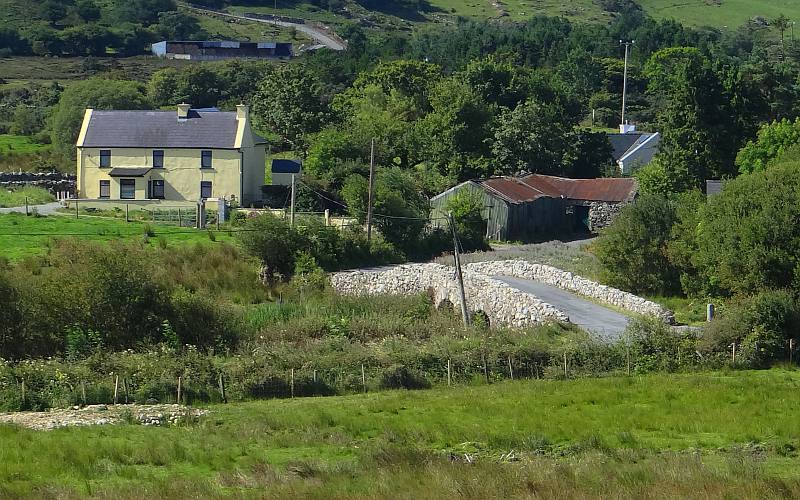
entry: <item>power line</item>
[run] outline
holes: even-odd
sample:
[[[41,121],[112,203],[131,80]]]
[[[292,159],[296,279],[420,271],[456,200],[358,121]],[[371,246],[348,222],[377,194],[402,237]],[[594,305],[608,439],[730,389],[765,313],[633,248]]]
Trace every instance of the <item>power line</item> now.
[[[300,183],[318,196],[328,201],[354,212],[366,215],[366,211],[355,209],[347,205],[320,193],[301,180]],[[428,221],[443,220],[447,220],[447,217],[439,217],[435,218],[429,217],[428,218],[416,217],[394,216],[390,215],[373,213],[372,217],[379,217],[388,219],[407,220]]]

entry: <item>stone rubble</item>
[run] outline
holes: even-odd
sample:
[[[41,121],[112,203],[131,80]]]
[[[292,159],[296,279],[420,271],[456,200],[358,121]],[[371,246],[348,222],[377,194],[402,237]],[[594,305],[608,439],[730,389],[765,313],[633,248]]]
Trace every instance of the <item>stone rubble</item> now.
[[[346,295],[407,295],[430,292],[437,307],[448,302],[458,309],[460,302],[453,268],[447,266],[432,264],[407,264],[379,270],[363,270],[335,273],[331,275],[332,286],[339,293]],[[468,307],[471,312],[482,311],[487,315],[491,324],[518,327],[524,327],[549,322],[569,322],[568,316],[557,308],[540,300],[534,295],[517,290],[502,282],[477,272],[464,271],[465,288],[468,296]]]
[[[0,414],[0,424],[13,424],[36,430],[50,430],[63,427],[78,426],[116,424],[131,421],[150,426],[159,426],[176,424],[187,418],[194,418],[207,414],[208,410],[193,408],[175,404],[139,405],[90,405],[83,407],[73,407],[69,409],[51,409],[45,412],[17,412]]]
[[[668,324],[674,324],[675,320],[673,312],[656,303],[630,293],[592,281],[569,272],[550,266],[532,263],[522,260],[504,260],[473,263],[465,265],[465,269],[473,273],[478,273],[490,276],[506,276],[537,281],[553,286],[638,314],[660,318]]]

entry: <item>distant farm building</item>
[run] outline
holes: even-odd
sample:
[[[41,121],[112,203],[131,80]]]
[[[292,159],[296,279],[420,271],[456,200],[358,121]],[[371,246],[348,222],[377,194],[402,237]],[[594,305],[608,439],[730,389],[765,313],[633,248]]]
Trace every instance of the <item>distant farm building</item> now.
[[[465,182],[432,198],[431,202],[434,218],[443,217],[447,211],[447,204],[452,197],[465,190],[473,191],[482,199],[484,206],[483,215],[487,222],[487,238],[502,241],[533,241],[573,234],[595,232],[609,225],[622,207],[636,198],[638,188],[634,178],[572,179],[536,174],[523,177],[497,177],[484,180]]]
[[[152,44],[151,49],[154,55],[164,58],[173,59],[208,61],[236,58],[262,59],[291,58],[293,54],[292,43],[221,41],[163,41]]]
[[[622,175],[629,175],[637,169],[649,164],[652,159],[658,152],[658,148],[660,140],[660,133],[655,133],[637,132],[634,125],[621,125],[620,128],[621,133],[609,133],[607,136],[612,147],[612,157],[617,164]]]

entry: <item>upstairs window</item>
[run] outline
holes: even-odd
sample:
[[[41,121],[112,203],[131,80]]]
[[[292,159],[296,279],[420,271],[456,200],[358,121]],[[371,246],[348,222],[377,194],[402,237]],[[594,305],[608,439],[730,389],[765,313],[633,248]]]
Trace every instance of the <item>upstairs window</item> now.
[[[164,168],[164,150],[153,150],[153,168]]]
[[[212,182],[210,181],[201,181],[201,192],[200,196],[205,199],[213,197],[212,196]]]
[[[135,199],[135,179],[120,179],[120,199]]]
[[[100,150],[100,167],[110,167],[111,165],[111,150]]]
[[[212,168],[212,151],[208,150],[203,150],[201,154],[201,168]]]

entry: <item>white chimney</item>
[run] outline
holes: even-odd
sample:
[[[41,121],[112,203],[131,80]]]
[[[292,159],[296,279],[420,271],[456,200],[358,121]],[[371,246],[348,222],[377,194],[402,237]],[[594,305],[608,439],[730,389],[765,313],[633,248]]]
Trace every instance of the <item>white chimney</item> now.
[[[177,115],[178,119],[187,119],[191,106],[190,104],[182,103],[177,105]]]
[[[240,104],[236,106],[236,116],[237,120],[247,120],[248,114],[248,106],[243,104]]]
[[[636,131],[636,128],[634,124],[630,124],[626,123],[627,124],[620,124],[620,133],[623,134],[632,133]]]

